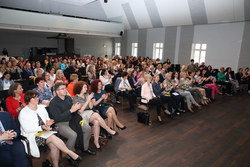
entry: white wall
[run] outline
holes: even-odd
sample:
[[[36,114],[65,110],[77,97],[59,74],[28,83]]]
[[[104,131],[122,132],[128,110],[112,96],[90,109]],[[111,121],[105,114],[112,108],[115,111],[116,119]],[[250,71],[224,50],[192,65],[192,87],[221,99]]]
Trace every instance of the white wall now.
[[[112,38],[96,37],[88,36],[84,36],[80,35],[82,36],[71,36],[74,37],[75,47],[76,52],[79,52],[81,56],[84,56],[86,54],[90,54],[96,57],[103,57],[107,54],[110,58],[112,54]]]
[[[168,45],[163,48],[173,50],[173,54],[180,60],[174,63],[188,64],[191,57],[191,49],[192,43],[207,43],[207,50],[206,59],[205,63],[211,65],[215,68],[226,67],[231,66],[233,70],[237,71],[238,67],[239,58],[241,50],[242,38],[244,30],[245,22],[239,22],[237,23],[213,24],[207,25],[185,26],[181,26],[176,30],[183,29],[183,33],[175,33],[175,37],[173,36],[170,38],[166,33],[166,28],[159,28],[147,29],[146,52],[146,57],[152,57],[153,49],[153,42],[163,42],[168,41]],[[138,42],[138,30],[130,30],[125,32],[128,34],[125,39],[127,46],[126,48],[128,55],[131,55],[131,42]],[[172,55],[165,55],[164,59],[174,56]],[[250,53],[250,47],[247,52]],[[138,47],[140,47],[140,43],[138,43]],[[190,31],[184,31],[185,29]],[[175,38],[175,40],[172,39]]]
[[[231,66],[233,70],[237,70],[238,66],[238,62],[240,53],[242,37],[244,29],[244,24],[245,23],[242,22],[238,23],[217,24],[207,25],[200,25],[196,26],[195,25],[193,42],[196,43],[206,43],[207,45],[206,64],[211,64],[214,68],[227,67]]]

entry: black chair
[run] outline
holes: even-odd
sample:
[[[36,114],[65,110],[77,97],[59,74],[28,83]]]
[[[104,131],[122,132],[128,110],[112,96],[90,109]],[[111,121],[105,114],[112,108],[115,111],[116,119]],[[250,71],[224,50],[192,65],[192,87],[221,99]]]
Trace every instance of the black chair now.
[[[20,140],[23,140],[25,142],[27,149],[27,157],[29,161],[29,166],[32,167],[33,167],[32,161],[32,157],[31,154],[29,141],[25,136],[19,135]],[[16,116],[15,117],[16,124],[18,129],[20,129],[20,121],[19,123],[18,115]]]

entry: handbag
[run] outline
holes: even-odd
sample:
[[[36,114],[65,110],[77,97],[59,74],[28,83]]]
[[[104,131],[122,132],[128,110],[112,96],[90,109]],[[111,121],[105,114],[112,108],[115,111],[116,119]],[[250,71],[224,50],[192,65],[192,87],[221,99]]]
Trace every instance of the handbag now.
[[[138,112],[137,114],[137,118],[138,122],[145,123],[143,124],[149,125],[150,120],[149,122],[150,114],[146,112]]]

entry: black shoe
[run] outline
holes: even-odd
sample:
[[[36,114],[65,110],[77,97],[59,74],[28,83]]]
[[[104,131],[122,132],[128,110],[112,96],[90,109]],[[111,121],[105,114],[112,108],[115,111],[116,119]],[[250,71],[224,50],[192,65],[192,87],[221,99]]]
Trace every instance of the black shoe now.
[[[164,121],[160,120],[157,116],[157,120],[160,124],[161,123]]]
[[[128,127],[124,126],[122,128],[116,125],[116,127],[120,130],[124,130]]]
[[[82,151],[85,153],[86,153],[90,155],[96,155],[96,152],[89,149],[87,150]]]
[[[76,160],[72,159],[68,154],[66,157],[66,158],[70,163],[70,164],[74,166],[78,166],[80,162],[82,159],[79,155],[78,158]]]

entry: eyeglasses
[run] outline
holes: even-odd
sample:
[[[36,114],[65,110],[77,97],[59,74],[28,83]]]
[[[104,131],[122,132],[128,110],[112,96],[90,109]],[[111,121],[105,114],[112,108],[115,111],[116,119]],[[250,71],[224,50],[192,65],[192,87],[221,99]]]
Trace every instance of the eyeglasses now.
[[[56,90],[67,90],[67,87],[64,88],[58,89]]]

